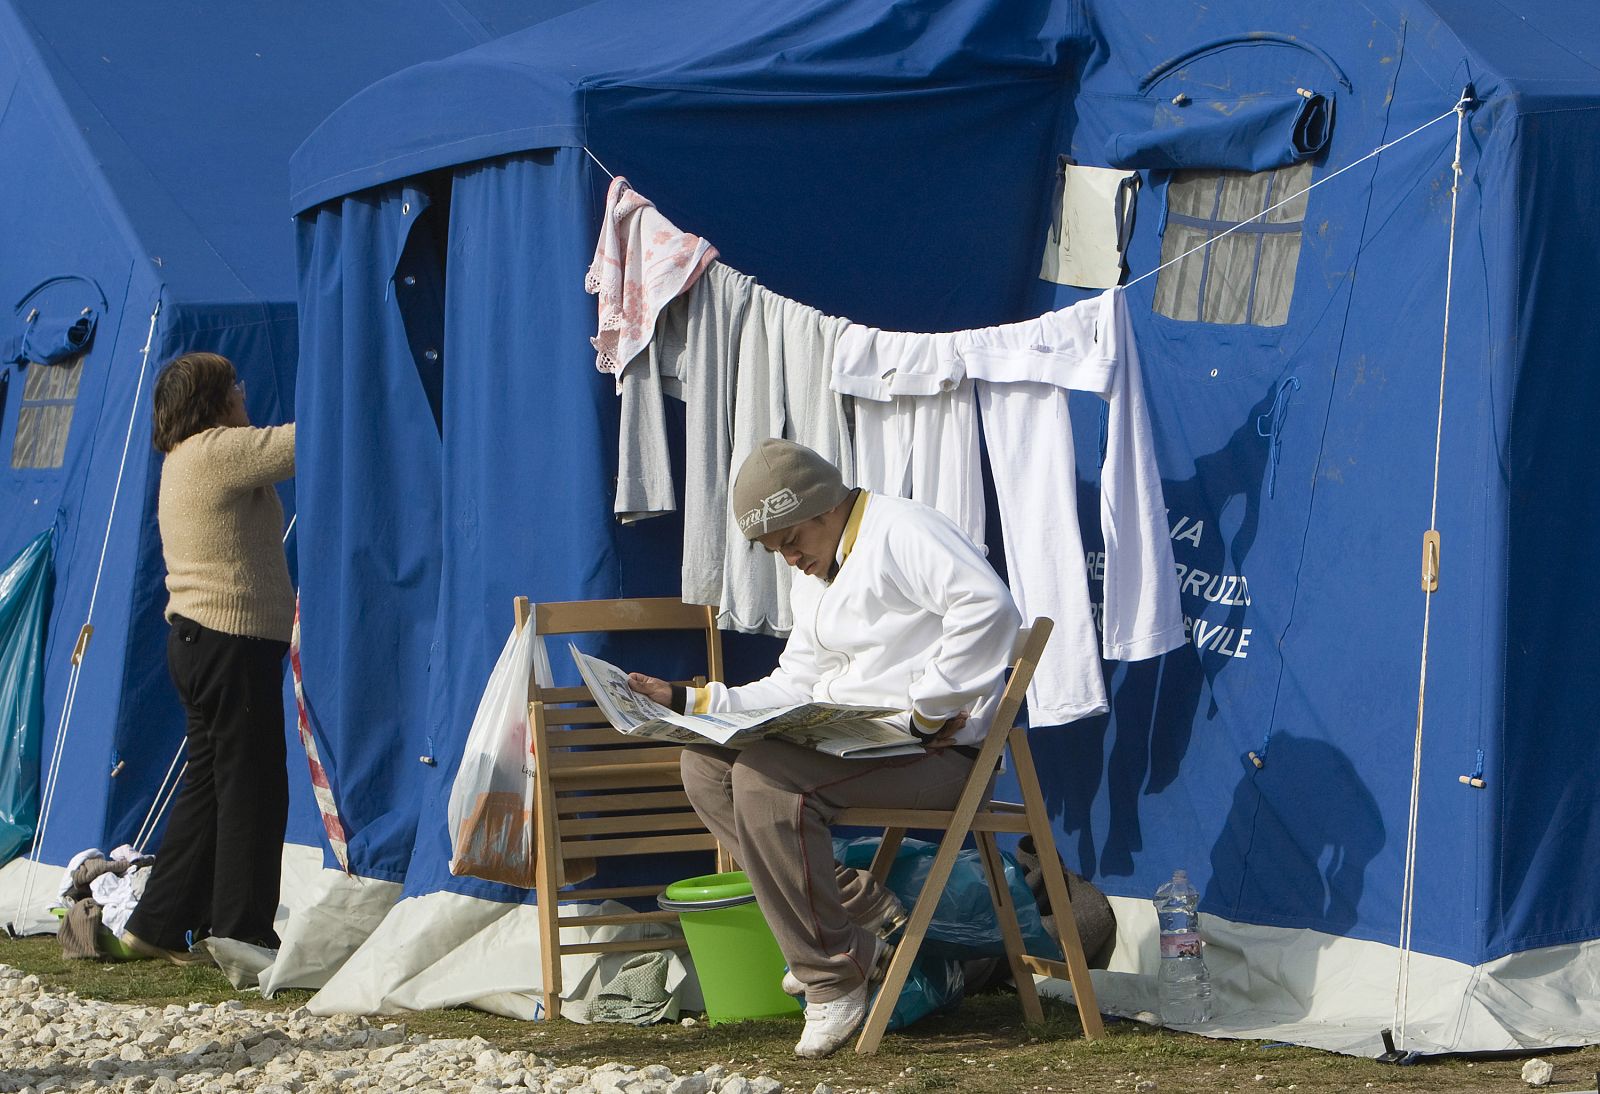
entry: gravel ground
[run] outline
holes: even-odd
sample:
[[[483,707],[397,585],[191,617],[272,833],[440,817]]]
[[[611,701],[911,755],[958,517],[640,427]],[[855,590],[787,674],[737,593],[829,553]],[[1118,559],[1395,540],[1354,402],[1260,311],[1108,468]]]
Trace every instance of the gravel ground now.
[[[0,1092],[116,1091],[155,1094],[182,1091],[249,1091],[258,1094],[316,1094],[339,1091],[459,1091],[474,1094],[525,1090],[571,1094],[779,1094],[783,1084],[768,1076],[750,1078],[717,1065],[681,1076],[662,1065],[637,1066],[618,1063],[562,1067],[531,1052],[499,1051],[480,1038],[440,1040],[408,1035],[405,1025],[350,1016],[316,1017],[301,1009],[284,1014],[250,1009],[236,1001],[155,1008],[94,1001],[44,992],[37,977],[0,964]],[[834,1094],[824,1083],[811,1094]]]

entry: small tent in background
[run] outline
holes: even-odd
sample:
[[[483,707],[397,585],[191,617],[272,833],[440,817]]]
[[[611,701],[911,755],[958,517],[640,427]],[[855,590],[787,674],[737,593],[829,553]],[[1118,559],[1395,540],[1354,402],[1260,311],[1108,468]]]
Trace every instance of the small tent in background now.
[[[1585,435],[1600,400],[1591,360],[1600,320],[1584,296],[1600,252],[1588,206],[1600,155],[1600,21],[1586,4],[1547,0],[1519,17],[1477,0],[1305,6],[1073,0],[811,0],[733,5],[600,0],[582,11],[377,83],[337,110],[295,154],[292,186],[300,249],[302,575],[306,688],[350,840],[351,868],[405,897],[321,1003],[359,1008],[449,999],[515,1011],[537,968],[527,953],[475,969],[474,925],[499,923],[526,893],[448,876],[444,804],[463,736],[516,593],[546,599],[676,592],[676,526],[619,529],[610,518],[617,406],[588,346],[595,310],[581,288],[606,180],[602,162],[772,290],[886,329],[949,330],[1017,319],[1084,298],[1086,291],[1038,280],[1062,159],[1139,173],[1128,288],[1193,642],[1160,660],[1109,667],[1112,714],[1034,733],[1068,861],[1113,895],[1126,930],[1101,1000],[1130,1012],[1144,1007],[1154,953],[1148,895],[1180,865],[1203,886],[1226,1028],[1367,1052],[1393,1018],[1402,939],[1410,939],[1407,1045],[1430,1050],[1478,1050],[1590,1041],[1600,917],[1600,827],[1583,636],[1600,584],[1584,557],[1599,518],[1582,493],[1600,457]],[[1447,272],[1454,278],[1437,506],[1445,569],[1432,605],[1427,709],[1414,822],[1410,791],[1424,620],[1417,566],[1432,501]],[[1097,404],[1088,396],[1074,409],[1082,485],[1057,483],[1058,501],[1097,528]],[[1452,196],[1456,104],[1469,84],[1459,201]],[[1191,257],[1183,253],[1311,184],[1318,187]],[[418,935],[439,942],[396,976],[378,975]],[[359,905],[355,881],[328,892],[329,910]]]
[[[79,849],[131,841],[144,829],[182,738],[183,719],[166,675],[163,574],[154,507],[160,460],[150,445],[150,390],[156,367],[177,352],[200,348],[226,354],[240,367],[253,420],[272,423],[292,417],[296,334],[293,241],[284,189],[289,154],[324,114],[367,83],[400,68],[481,43],[576,1],[426,0],[381,8],[236,2],[138,7],[108,3],[68,7],[39,0],[0,0],[0,147],[8,168],[0,175],[0,426],[0,557],[9,557],[39,534],[54,531],[56,579],[45,658],[43,768],[58,760],[51,809],[30,860],[50,866],[35,880],[22,860],[0,874],[0,920],[27,930],[47,923],[60,867]],[[322,826],[303,792],[289,834],[300,845],[316,843]],[[290,754],[306,785],[297,744]]]

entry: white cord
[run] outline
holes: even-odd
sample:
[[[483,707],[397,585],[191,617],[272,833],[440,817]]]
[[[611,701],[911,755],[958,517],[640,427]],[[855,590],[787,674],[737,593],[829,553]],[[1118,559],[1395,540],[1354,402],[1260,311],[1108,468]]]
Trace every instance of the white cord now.
[[[151,314],[123,447],[89,605],[79,641],[75,647],[60,718],[54,739],[50,764],[41,797],[39,818],[32,844],[33,867],[26,872],[19,896],[14,924],[20,930],[25,924],[26,908],[32,895],[33,881],[43,850],[59,777],[65,742],[81,674],[82,663],[87,655],[93,617],[111,533],[139,409],[161,302],[159,297]]]
[[[1130,287],[1191,255],[1208,247],[1236,231],[1317,188],[1367,160],[1377,156],[1457,112],[1464,109],[1465,97],[1455,107],[1392,141],[1385,143],[1359,159],[1336,170],[1293,194],[1284,198],[1247,219],[1231,226],[1217,235],[1193,247],[1130,281],[1126,287]]]
[[[1425,586],[1420,670],[1401,909],[1399,964],[1394,1023],[1399,1046],[1405,1045],[1409,968],[1412,935],[1426,681],[1427,677],[1432,590]],[[1451,211],[1447,258],[1443,328],[1429,530],[1436,533],[1443,426],[1455,236],[1464,126],[1468,101],[1465,93],[1456,106],[1457,126],[1451,195]]]
[[[162,815],[173,800],[188,766],[189,762],[185,761],[169,784],[165,778],[157,793],[157,801],[152,804],[152,809],[146,820],[148,831],[144,825],[132,845],[137,853],[143,855],[146,843],[153,835]],[[178,755],[182,754],[182,746]]]
[[[177,750],[153,797],[151,806],[131,843],[134,848],[141,852],[159,822],[167,803],[171,798],[169,783],[175,786],[174,777],[174,770],[178,768],[186,747],[186,738],[180,740]],[[185,760],[182,770],[178,770],[178,781],[188,766]]]
[[[600,168],[608,177],[615,179],[616,177],[586,146],[582,149]]]

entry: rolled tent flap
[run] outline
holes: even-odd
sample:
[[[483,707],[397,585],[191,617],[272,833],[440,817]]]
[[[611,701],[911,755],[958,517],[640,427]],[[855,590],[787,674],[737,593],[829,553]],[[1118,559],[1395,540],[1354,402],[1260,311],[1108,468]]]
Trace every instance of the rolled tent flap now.
[[[94,307],[85,307],[67,314],[51,311],[34,310],[28,313],[15,331],[5,341],[4,358],[7,363],[31,362],[48,365],[61,363],[87,351],[96,329],[98,315]]]
[[[1335,100],[1332,95],[1301,89],[1293,95],[1256,95],[1226,99],[1192,98],[1184,93],[1154,104],[1147,98],[1125,100],[1130,125],[1111,134],[1106,141],[1105,156],[1108,166],[1127,169],[1170,170],[1195,168],[1261,171],[1285,166],[1319,154],[1328,145],[1334,120]]]

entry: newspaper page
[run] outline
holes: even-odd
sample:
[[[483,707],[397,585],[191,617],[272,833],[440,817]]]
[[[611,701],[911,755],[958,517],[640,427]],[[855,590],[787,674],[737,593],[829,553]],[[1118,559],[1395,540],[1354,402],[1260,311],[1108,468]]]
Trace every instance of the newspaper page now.
[[[569,643],[574,663],[598,706],[612,726],[625,734],[682,744],[710,742],[734,747],[770,736],[779,736],[796,744],[843,757],[868,758],[913,754],[923,750],[923,744],[892,719],[904,713],[893,708],[863,707],[812,702],[782,707],[691,715],[680,714],[630,689],[626,672],[611,663],[585,654]]]

